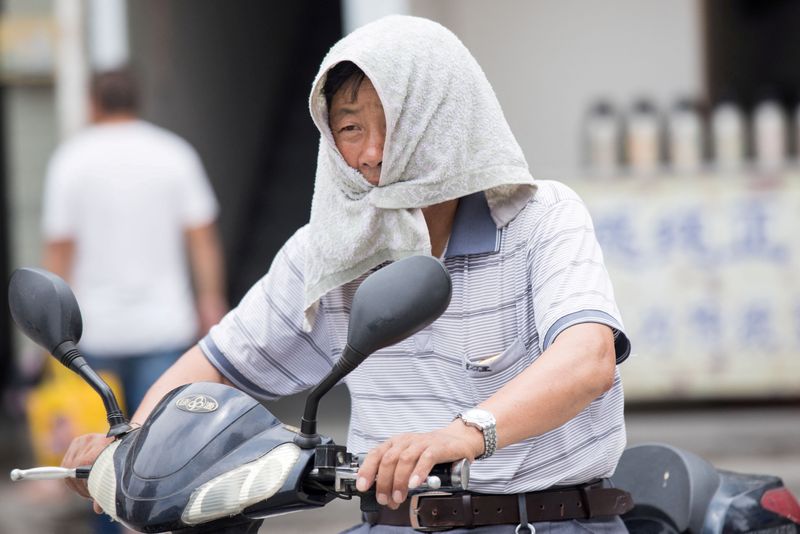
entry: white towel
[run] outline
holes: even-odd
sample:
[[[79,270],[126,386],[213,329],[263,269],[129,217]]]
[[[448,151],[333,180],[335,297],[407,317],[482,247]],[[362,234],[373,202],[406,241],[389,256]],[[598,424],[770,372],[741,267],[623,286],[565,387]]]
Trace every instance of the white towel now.
[[[503,227],[517,215],[536,190],[525,159],[509,127],[490,84],[474,58],[454,34],[437,23],[417,17],[389,16],[361,27],[335,44],[326,56],[314,81],[309,103],[311,115],[321,135],[305,265],[305,291],[306,329],[311,327],[320,297],[330,290],[352,280],[381,263],[416,254],[430,254],[430,240],[421,208],[484,190],[496,226]],[[362,69],[375,88],[384,108],[387,128],[379,186],[372,186],[359,172],[348,166],[336,147],[328,122],[328,110],[322,90],[328,70],[338,63],[349,60]]]

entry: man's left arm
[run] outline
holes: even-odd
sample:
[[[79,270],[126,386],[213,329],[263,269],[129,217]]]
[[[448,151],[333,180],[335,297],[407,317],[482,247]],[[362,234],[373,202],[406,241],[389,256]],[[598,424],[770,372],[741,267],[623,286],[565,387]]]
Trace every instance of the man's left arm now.
[[[200,335],[205,335],[212,326],[218,323],[228,310],[224,281],[224,261],[216,225],[212,222],[207,224],[187,229],[185,232],[196,296],[197,308],[200,325]]]
[[[616,358],[613,333],[611,327],[598,323],[581,323],[563,330],[537,360],[493,395],[478,406],[494,414],[496,421],[497,449],[557,428],[577,415],[595,399],[611,388],[615,374]],[[471,460],[484,453],[483,435],[479,430],[456,420],[445,428],[424,434],[404,434],[393,437],[371,451],[359,471],[358,490],[363,491],[369,488],[372,480],[376,480],[376,492],[379,503],[395,508],[406,499],[409,487],[415,487],[424,479],[435,464],[467,458]]]

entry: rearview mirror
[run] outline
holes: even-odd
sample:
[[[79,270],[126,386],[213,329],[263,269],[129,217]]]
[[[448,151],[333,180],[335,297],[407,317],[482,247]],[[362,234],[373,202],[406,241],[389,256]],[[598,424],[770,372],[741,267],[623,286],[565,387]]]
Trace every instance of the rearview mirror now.
[[[76,299],[72,291],[63,279],[45,270],[33,268],[20,268],[11,275],[8,294],[10,311],[13,319],[17,325],[27,337],[55,356],[59,346],[66,342],[77,344],[82,334],[82,322],[81,313]]]
[[[373,273],[362,282],[355,294],[350,315],[347,346],[359,355],[350,354],[351,362],[356,366],[370,354],[380,349],[394,344],[428,326],[442,314],[449,304],[451,293],[451,283],[449,274],[441,262],[430,256],[413,256],[393,263]]]
[[[411,256],[388,265],[371,274],[361,283],[354,296],[350,314],[347,343],[340,358],[326,377],[316,386],[307,399],[301,425],[301,431],[295,441],[300,447],[311,448],[319,444],[320,439],[316,431],[316,418],[319,401],[324,394],[374,352],[405,339],[434,322],[447,308],[451,299],[452,286],[449,273],[441,262],[430,256]]]

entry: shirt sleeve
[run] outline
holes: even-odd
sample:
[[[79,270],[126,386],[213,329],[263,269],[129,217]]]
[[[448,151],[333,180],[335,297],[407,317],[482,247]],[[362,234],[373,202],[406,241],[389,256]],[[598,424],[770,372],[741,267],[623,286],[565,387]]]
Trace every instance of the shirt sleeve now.
[[[302,250],[296,233],[276,256],[268,273],[251,288],[237,307],[225,316],[199,344],[210,362],[232,383],[255,398],[271,400],[287,395],[298,393],[316,385],[331,369],[333,361],[330,345],[326,315],[323,308],[319,310],[312,331],[303,331],[303,273]]]
[[[219,207],[213,190],[199,155],[188,143],[185,147],[185,156],[182,168],[181,182],[182,186],[181,203],[181,215],[184,226],[188,228],[203,226],[212,222],[216,219]]]
[[[553,205],[543,217],[531,237],[529,253],[535,313],[537,329],[540,333],[540,348],[544,351],[562,331],[576,324],[589,322],[609,325],[614,333],[617,364],[629,357],[631,346],[624,330],[620,314],[615,301],[611,281],[604,265],[602,252],[596,238],[591,218],[583,202],[576,198],[561,200]]]
[[[76,216],[78,212],[76,200],[77,174],[63,148],[57,150],[49,161],[45,177],[42,212],[42,230],[45,240],[54,241],[72,239],[76,230]]]

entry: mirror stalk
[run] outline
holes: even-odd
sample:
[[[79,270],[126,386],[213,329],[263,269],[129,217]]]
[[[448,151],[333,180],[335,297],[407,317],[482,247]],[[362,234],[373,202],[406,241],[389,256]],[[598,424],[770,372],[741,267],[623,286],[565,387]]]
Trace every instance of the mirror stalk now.
[[[105,408],[108,422],[110,427],[106,437],[117,437],[125,434],[130,431],[131,427],[119,406],[113,392],[106,382],[91,368],[80,353],[73,341],[64,341],[53,350],[53,355],[65,366],[83,378],[101,397]]]
[[[307,398],[304,413],[301,422],[301,429],[294,441],[300,447],[306,449],[314,448],[321,443],[321,439],[316,430],[317,416],[319,402],[323,396],[348,374],[358,366],[366,357],[348,345],[346,345],[340,358],[329,373],[312,391]]]

